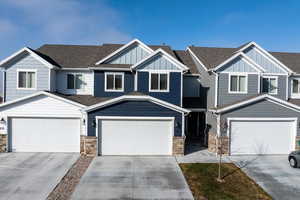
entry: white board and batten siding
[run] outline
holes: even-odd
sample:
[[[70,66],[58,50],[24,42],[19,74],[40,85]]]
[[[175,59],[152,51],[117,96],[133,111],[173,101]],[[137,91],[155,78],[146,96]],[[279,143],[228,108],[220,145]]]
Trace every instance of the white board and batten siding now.
[[[56,87],[58,92],[66,94],[70,94],[87,95],[93,95],[94,91],[94,73],[91,71],[73,71],[67,70],[65,71],[57,71],[56,74]],[[70,74],[68,73],[77,74],[81,74],[83,75],[83,79],[84,85],[82,89],[67,89],[67,74]]]

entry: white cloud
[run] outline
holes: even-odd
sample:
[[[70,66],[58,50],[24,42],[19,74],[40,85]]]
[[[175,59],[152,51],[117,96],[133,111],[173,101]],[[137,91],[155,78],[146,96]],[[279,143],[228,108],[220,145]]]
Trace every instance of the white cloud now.
[[[53,0],[49,1],[33,0],[4,0],[3,2],[21,16],[12,26],[12,27],[16,26],[27,35],[31,33],[35,36],[33,39],[38,40],[42,40],[48,43],[74,43],[97,44],[104,42],[126,42],[132,38],[126,33],[118,29],[118,25],[122,24],[121,16],[113,9],[107,6],[101,1],[97,2],[97,4],[90,4],[86,0],[84,4],[78,1],[68,0]]]

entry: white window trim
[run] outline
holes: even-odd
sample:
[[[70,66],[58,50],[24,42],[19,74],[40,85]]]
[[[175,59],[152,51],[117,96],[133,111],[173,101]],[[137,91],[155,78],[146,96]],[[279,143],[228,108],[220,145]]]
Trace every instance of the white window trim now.
[[[228,73],[228,93],[231,94],[247,94],[248,92],[248,73]],[[245,91],[231,91],[231,76],[245,76]]]
[[[274,93],[272,93],[268,91],[268,94],[273,95],[277,95],[278,93],[278,77],[277,76],[273,76],[263,75],[261,79],[262,83],[261,84],[261,91],[263,91],[263,86],[264,88],[263,84],[263,80],[264,78],[271,79],[271,78],[276,80],[276,92]]]
[[[122,72],[105,72],[104,75],[105,76],[104,80],[105,78],[104,83],[104,88],[105,92],[124,92],[124,73]],[[114,83],[115,81],[115,75],[121,75],[122,79],[122,89],[118,90],[114,89],[107,89],[107,75],[114,75]]]
[[[149,79],[148,77],[149,83],[149,91],[152,92],[169,92],[169,85],[170,73],[166,71],[149,71]],[[159,81],[160,79],[160,74],[166,74],[167,76],[167,89],[165,90],[161,90],[159,89],[155,90],[151,89],[151,74],[159,74],[159,77],[158,82],[161,82]]]
[[[291,89],[290,88],[291,92],[291,98],[295,98],[300,99],[300,92],[298,93],[294,93],[293,90],[293,80],[298,80],[300,86],[300,77],[298,78],[291,78],[291,85],[290,83]]]
[[[37,88],[37,69],[17,69],[17,84],[16,88],[19,90],[36,90]],[[35,87],[33,88],[27,88],[19,87],[19,72],[34,72],[35,74]],[[27,84],[27,76],[26,78],[26,86]]]
[[[75,73],[77,72],[73,73],[69,72],[71,73],[67,73],[66,76],[67,83],[66,85],[66,89],[70,91],[81,91],[85,90],[85,86],[83,84],[83,88],[76,89],[76,79],[76,75],[82,75],[83,81],[85,81],[85,77],[83,73]],[[74,86],[75,88],[72,89],[68,88],[68,75],[73,75],[75,76],[74,79]]]

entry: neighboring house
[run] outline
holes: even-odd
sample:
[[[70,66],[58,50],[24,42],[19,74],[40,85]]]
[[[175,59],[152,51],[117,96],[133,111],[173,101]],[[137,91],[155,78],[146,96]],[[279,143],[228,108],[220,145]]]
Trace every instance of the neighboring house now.
[[[6,103],[0,106],[0,114],[2,122],[5,122],[7,131],[0,138],[8,151],[25,152],[84,152],[89,154],[110,155],[162,155],[183,154],[187,127],[188,115],[193,109],[198,113],[199,107],[184,109],[185,96],[190,101],[200,101],[200,91],[199,74],[195,64],[187,51],[176,51],[165,45],[157,46],[147,45],[136,39],[126,44],[106,44],[95,46],[67,45],[45,45],[35,50],[28,48],[24,48],[2,61],[0,65],[5,71],[5,80],[4,90]]]
[[[207,105],[208,111],[206,114],[207,125],[209,134],[208,143],[210,151],[217,151],[217,143],[223,142],[223,150],[232,155],[237,154],[286,154],[300,146],[300,127],[299,123],[300,111],[300,89],[299,85],[300,71],[300,53],[292,53],[268,52],[255,43],[251,42],[236,48],[214,48],[189,46],[188,50],[199,68],[202,79],[200,79],[203,86],[209,88],[207,95]]]
[[[1,126],[6,128],[0,135],[0,151],[33,152],[79,152],[96,155],[180,155],[184,153],[185,142],[196,140],[208,145],[210,151],[216,151],[219,135],[224,138],[224,146],[230,154],[285,154],[299,146],[300,127],[298,120],[300,116],[300,54],[268,52],[252,42],[237,48],[215,48],[190,46],[185,50],[174,50],[168,45],[147,45],[136,39],[126,44],[106,44],[95,46],[71,45],[44,45],[37,49],[24,48],[0,62],[0,66],[4,71],[4,103],[0,107]]]

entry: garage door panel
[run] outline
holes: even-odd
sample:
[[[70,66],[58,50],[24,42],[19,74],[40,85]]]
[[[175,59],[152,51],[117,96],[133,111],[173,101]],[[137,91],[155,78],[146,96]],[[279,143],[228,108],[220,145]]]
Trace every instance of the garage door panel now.
[[[101,148],[100,152],[104,155],[172,155],[172,145],[173,125],[173,121],[161,120],[101,120],[101,127],[98,128],[101,129],[102,142],[101,140]]]
[[[231,124],[230,136],[231,140],[231,151],[230,149],[232,155],[245,154],[288,154],[291,150],[293,139],[292,137],[294,132],[295,124],[293,121],[232,121]]]
[[[11,146],[11,150],[17,152],[79,152],[80,144],[80,119],[52,118],[11,118],[10,121]]]

